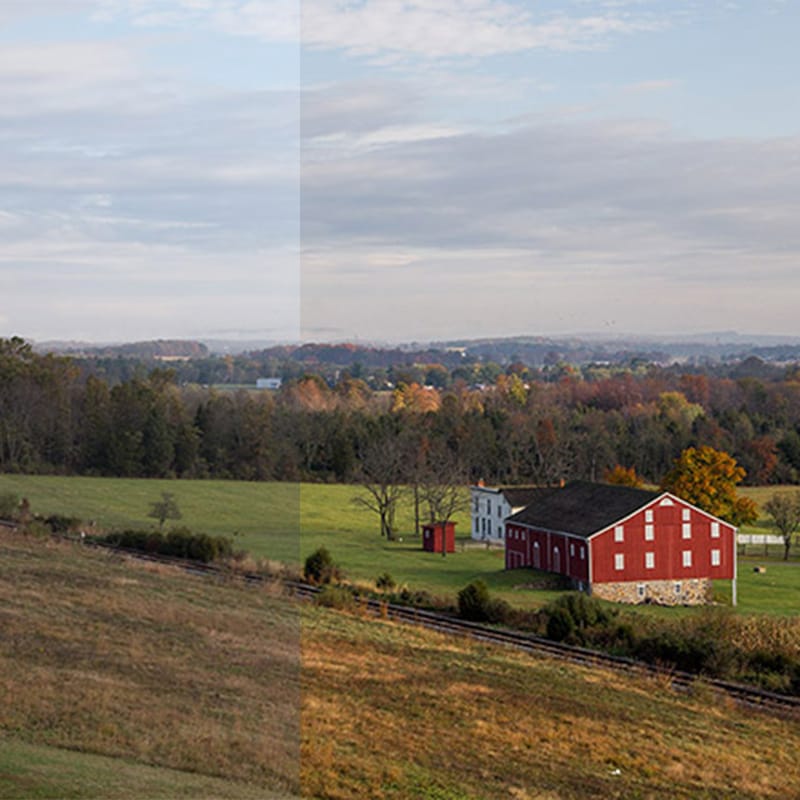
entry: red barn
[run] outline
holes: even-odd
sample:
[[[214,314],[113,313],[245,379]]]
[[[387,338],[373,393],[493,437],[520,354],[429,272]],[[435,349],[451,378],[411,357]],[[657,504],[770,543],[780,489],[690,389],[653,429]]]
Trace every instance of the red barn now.
[[[648,601],[666,604],[699,604],[711,600],[712,579],[733,580],[733,603],[736,604],[736,527],[668,493],[577,481],[540,495],[536,501],[506,520],[506,568],[532,567],[567,576],[577,588],[598,597],[619,602],[639,603]]]
[[[438,522],[425,524],[422,527],[423,548],[425,551],[442,553],[443,541],[446,541],[447,553],[455,553],[455,522]]]

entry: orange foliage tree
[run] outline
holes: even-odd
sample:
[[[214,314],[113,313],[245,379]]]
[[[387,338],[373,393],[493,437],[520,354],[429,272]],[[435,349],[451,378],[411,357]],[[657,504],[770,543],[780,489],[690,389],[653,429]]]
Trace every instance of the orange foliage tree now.
[[[698,448],[691,447],[683,451],[662,481],[661,488],[668,491],[700,508],[737,526],[754,522],[758,515],[756,504],[752,500],[736,495],[736,486],[745,478],[745,471],[729,453],[705,446]]]
[[[638,475],[633,467],[625,467],[618,464],[612,469],[607,470],[604,474],[604,478],[605,482],[610,484],[638,488],[642,487],[644,480]]]

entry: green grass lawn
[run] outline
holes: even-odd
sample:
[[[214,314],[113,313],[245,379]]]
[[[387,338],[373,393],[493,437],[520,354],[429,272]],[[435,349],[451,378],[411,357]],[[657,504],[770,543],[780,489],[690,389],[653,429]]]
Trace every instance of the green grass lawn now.
[[[404,503],[396,521],[401,541],[388,542],[379,536],[377,516],[351,503],[359,487],[341,485],[196,481],[0,475],[0,494],[9,492],[28,497],[35,514],[61,513],[95,520],[102,526],[156,526],[156,522],[147,516],[150,505],[165,491],[173,493],[184,516],[180,522],[197,531],[233,536],[237,547],[257,556],[297,564],[318,546],[325,545],[352,580],[368,582],[387,570],[398,584],[452,598],[459,589],[478,576],[486,581],[493,593],[521,607],[536,607],[554,598],[557,592],[526,587],[543,579],[532,570],[505,571],[502,549],[488,550],[469,538],[469,516],[465,512],[456,517],[458,552],[447,557],[423,552],[419,538],[414,536],[411,501]],[[766,560],[760,547],[748,546],[748,555],[740,559],[738,594],[740,612],[792,614],[800,612],[800,547],[784,564],[781,547],[772,547]],[[742,490],[758,502],[763,502],[776,491],[792,491],[796,487],[759,487]],[[765,516],[745,532],[765,532],[768,520]],[[730,587],[722,582],[717,588],[719,598],[730,597]],[[768,564],[766,575],[753,573],[754,565]],[[682,613],[656,609],[651,613]]]

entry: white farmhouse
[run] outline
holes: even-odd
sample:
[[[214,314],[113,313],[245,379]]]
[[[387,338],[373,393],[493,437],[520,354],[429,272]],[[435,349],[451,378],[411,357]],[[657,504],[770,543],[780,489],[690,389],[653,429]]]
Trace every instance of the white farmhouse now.
[[[504,522],[506,518],[528,506],[539,492],[546,491],[538,487],[526,486],[503,486],[489,487],[481,483],[471,487],[471,536],[474,540],[502,543],[504,539]]]

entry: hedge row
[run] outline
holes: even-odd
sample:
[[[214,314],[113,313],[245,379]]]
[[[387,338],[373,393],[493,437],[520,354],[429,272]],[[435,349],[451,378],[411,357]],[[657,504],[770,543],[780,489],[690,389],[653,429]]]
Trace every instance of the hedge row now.
[[[194,533],[186,528],[173,528],[167,534],[155,531],[127,530],[111,533],[104,537],[103,541],[118,547],[151,553],[189,559],[207,563],[228,558],[233,555],[233,546],[230,538],[219,536],[212,536],[202,533]]]

